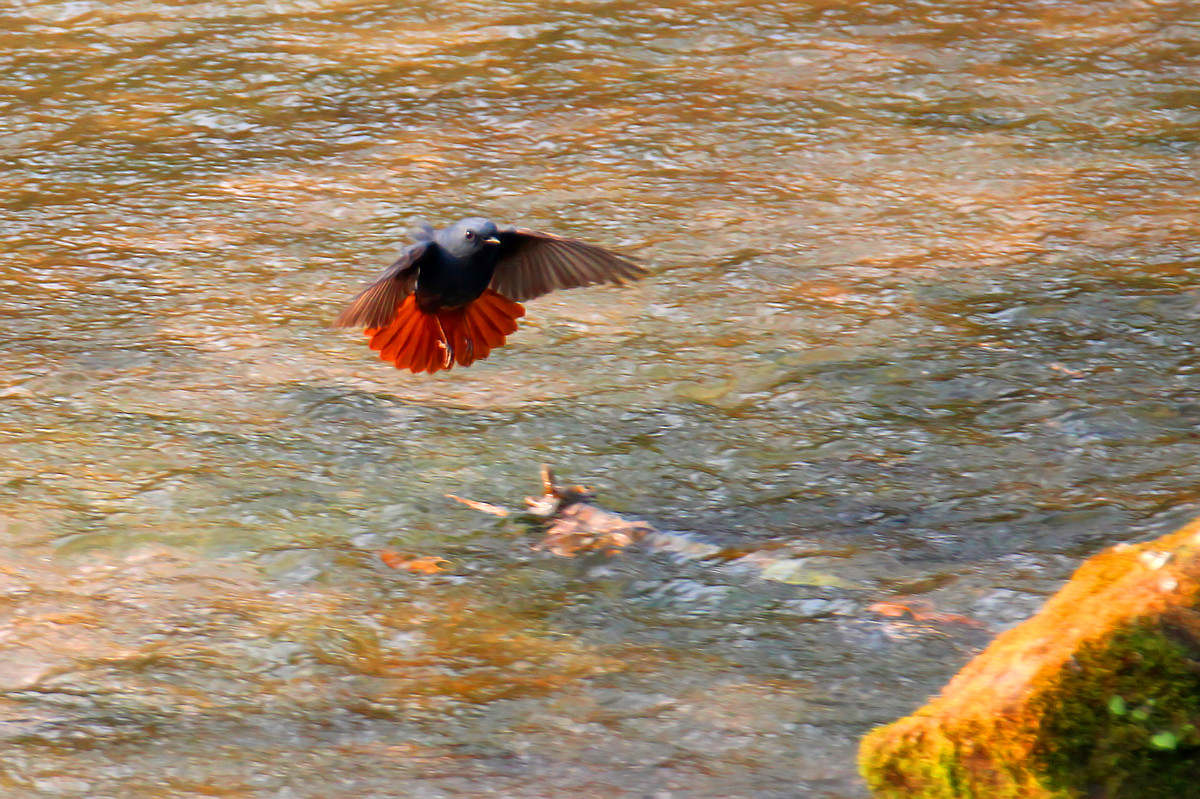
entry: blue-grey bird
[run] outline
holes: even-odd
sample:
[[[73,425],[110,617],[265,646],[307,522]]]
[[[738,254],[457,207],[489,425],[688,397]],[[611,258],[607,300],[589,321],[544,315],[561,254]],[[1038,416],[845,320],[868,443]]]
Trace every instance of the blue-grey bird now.
[[[397,260],[353,300],[337,319],[338,327],[364,327],[371,348],[400,369],[431,373],[457,365],[465,366],[489,356],[491,349],[502,346],[526,311],[520,303],[555,290],[638,279],[647,273],[640,266],[606,249],[580,241],[520,228],[500,227],[487,218],[466,218],[440,230],[426,224],[413,235],[414,243],[406,247]]]

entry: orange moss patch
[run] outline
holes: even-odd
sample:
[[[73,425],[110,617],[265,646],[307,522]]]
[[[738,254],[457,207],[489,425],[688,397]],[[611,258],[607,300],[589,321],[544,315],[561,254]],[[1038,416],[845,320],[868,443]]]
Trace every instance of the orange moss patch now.
[[[1119,545],[1088,560],[1034,618],[1000,636],[951,681],[940,696],[911,716],[869,733],[860,749],[860,770],[878,797],[1004,799],[1008,797],[1127,797],[1172,799],[1193,794],[1200,779],[1200,668],[1200,520],[1158,540],[1137,546]]]

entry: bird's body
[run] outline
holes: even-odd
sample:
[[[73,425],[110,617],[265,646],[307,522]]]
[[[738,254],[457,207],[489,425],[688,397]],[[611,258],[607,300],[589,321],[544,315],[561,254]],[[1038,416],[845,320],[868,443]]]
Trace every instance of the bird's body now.
[[[457,255],[435,240],[434,245],[420,269],[415,290],[418,306],[424,313],[434,313],[438,310],[463,306],[480,296],[492,280],[499,254],[497,245],[484,246],[479,252],[463,256]]]
[[[493,348],[503,345],[525,311],[520,301],[536,297],[553,290],[640,278],[645,271],[631,262],[597,246],[524,229],[501,228],[484,218],[467,218],[439,231],[425,225],[391,266],[351,302],[336,322],[340,326],[364,326],[371,348],[380,352],[380,357],[413,372],[434,372],[486,358]]]

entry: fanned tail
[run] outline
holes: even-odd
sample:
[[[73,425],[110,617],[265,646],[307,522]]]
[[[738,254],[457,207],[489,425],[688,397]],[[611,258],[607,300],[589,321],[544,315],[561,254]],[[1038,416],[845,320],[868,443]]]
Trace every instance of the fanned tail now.
[[[371,349],[379,352],[381,359],[395,364],[396,368],[429,373],[452,368],[455,363],[464,367],[487,358],[491,350],[504,344],[507,336],[518,328],[516,320],[525,314],[524,307],[489,289],[478,298],[462,308],[429,314],[419,311],[414,294],[407,296],[387,326],[365,330]]]

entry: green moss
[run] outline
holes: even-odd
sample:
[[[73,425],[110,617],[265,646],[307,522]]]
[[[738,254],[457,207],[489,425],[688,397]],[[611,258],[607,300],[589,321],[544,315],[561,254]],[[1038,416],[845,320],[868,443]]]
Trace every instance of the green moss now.
[[[1144,545],[1115,547],[1090,559],[1035,617],[1001,635],[954,678],[940,697],[912,715],[868,734],[860,749],[861,772],[878,798],[897,799],[1173,799],[1200,795],[1200,560],[1200,523],[1199,519],[1175,533]]]
[[[1070,666],[1057,674],[1057,683],[1041,691],[1032,712],[1042,718],[1033,755],[1045,771],[1048,785],[1089,796],[1174,799],[1192,794],[1200,780],[1200,738],[1196,726],[1200,721],[1200,673],[1190,651],[1158,629],[1137,625],[1081,647]]]
[[[1026,759],[1028,740],[1014,735],[1011,725],[1002,724],[957,726],[948,735],[939,727],[924,727],[920,733],[879,746],[869,744],[863,747],[864,756],[860,761],[861,772],[876,796],[882,799],[1025,799],[1032,796],[1041,799],[1073,799],[1073,792],[1050,790]],[[890,728],[884,727],[871,735],[889,736]]]
[[[1017,714],[968,722],[919,724],[921,714],[873,732],[864,743],[861,770],[876,796],[909,799],[1015,799],[1020,796],[1059,799],[1098,797],[1105,799],[1173,799],[1194,794],[1200,781],[1200,672],[1190,649],[1153,626],[1132,626],[1080,647],[1070,664],[1033,689],[1029,703]]]

